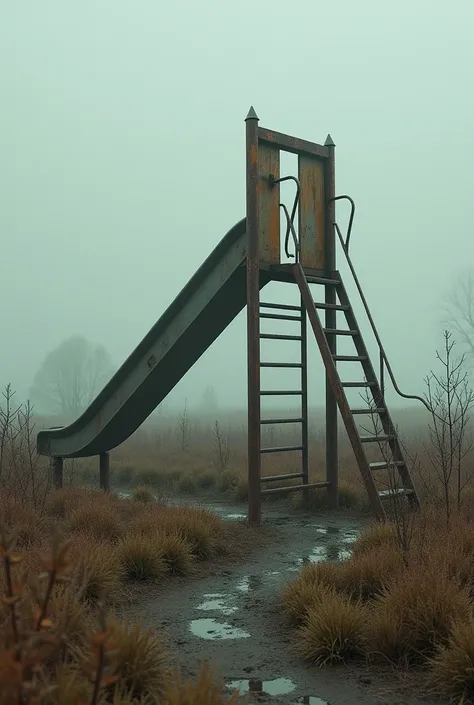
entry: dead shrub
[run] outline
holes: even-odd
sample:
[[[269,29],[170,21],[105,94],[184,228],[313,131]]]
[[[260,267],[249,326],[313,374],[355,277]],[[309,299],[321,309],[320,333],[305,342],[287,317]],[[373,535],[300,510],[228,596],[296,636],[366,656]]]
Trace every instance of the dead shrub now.
[[[126,577],[133,580],[157,580],[164,576],[168,570],[168,566],[163,554],[162,545],[156,541],[156,537],[150,536],[145,536],[139,533],[133,533],[124,538],[117,546],[117,555]]]
[[[457,620],[453,624],[449,638],[446,644],[439,647],[433,657],[429,660],[430,672],[428,678],[428,684],[434,692],[441,696],[449,698],[457,702],[466,704],[474,702],[474,618],[472,613],[467,620]]]
[[[466,619],[470,610],[470,600],[468,592],[435,565],[414,565],[401,573],[374,601],[374,609],[371,621],[371,648],[375,655],[382,655],[392,662],[421,663],[432,654],[437,646],[447,641],[453,621]]]
[[[321,666],[337,662],[345,662],[352,658],[362,655],[366,646],[366,634],[367,612],[363,605],[360,601],[352,601],[348,598],[328,589],[317,605],[309,609],[304,624],[297,629],[296,635],[298,652],[303,658]]]

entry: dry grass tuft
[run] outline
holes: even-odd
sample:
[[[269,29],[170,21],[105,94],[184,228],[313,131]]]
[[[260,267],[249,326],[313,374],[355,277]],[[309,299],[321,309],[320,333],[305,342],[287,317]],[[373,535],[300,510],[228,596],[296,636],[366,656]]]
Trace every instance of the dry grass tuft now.
[[[303,625],[298,628],[296,634],[297,651],[303,658],[321,666],[337,662],[345,662],[352,658],[357,657],[363,654],[366,646],[366,626],[368,617],[366,607],[359,601],[352,601],[348,598],[326,588],[318,603],[309,609]]]
[[[208,669],[205,661],[202,665],[200,673],[196,681],[183,681],[178,673],[174,677],[172,682],[165,692],[163,701],[164,705],[234,705],[239,695],[236,690],[228,696],[224,692],[224,683],[221,681],[216,683],[214,680],[214,675],[212,671]]]
[[[371,644],[374,655],[382,655],[392,662],[421,663],[432,654],[438,645],[446,643],[454,620],[466,620],[470,612],[470,604],[469,593],[435,565],[424,565],[421,570],[419,565],[413,565],[398,576],[395,580],[374,602],[374,609],[371,621]]]
[[[187,575],[191,572],[194,560],[192,545],[183,537],[177,534],[161,533],[156,534],[156,543],[163,558],[166,563],[168,572],[173,575]]]
[[[211,558],[218,551],[217,534],[223,530],[223,521],[216,515],[203,509],[188,509],[184,511],[180,508],[170,508],[163,511],[160,523],[161,527],[168,533],[173,533],[181,536],[190,544],[193,555],[199,560],[205,560]]]
[[[123,565],[118,557],[116,548],[104,542],[98,542],[86,535],[82,535],[74,540],[71,547],[71,554],[74,559],[74,569],[73,576],[75,584],[79,590],[82,597],[86,602],[94,603],[101,600],[114,603],[121,595],[125,573]]]
[[[391,550],[397,546],[397,538],[396,529],[394,525],[390,523],[377,523],[372,525],[361,533],[352,546],[352,555],[357,556],[373,551],[375,549],[386,549]]]
[[[299,578],[287,585],[283,593],[283,607],[293,625],[299,625],[303,624],[310,610],[320,605],[326,598],[328,594],[333,595],[336,591],[321,581],[317,580],[312,581]]]
[[[472,613],[468,619],[454,622],[449,639],[445,645],[439,647],[433,657],[429,660],[430,672],[428,679],[428,685],[439,695],[465,704],[474,702],[474,617]]]
[[[154,502],[154,491],[152,487],[148,485],[139,485],[134,487],[132,491],[132,499],[139,502],[146,504]]]
[[[157,540],[156,536],[148,536],[138,533],[134,533],[129,535],[120,542],[117,547],[117,556],[126,577],[133,580],[156,580],[161,578],[167,573],[168,565],[163,554],[163,547],[161,542]]]
[[[168,654],[160,636],[153,633],[151,629],[145,629],[139,624],[132,624],[111,620],[108,624],[111,640],[116,651],[115,661],[115,669],[119,676],[119,680],[107,688],[109,696],[114,694],[118,695],[126,693],[128,697],[154,703],[162,702],[162,697],[169,682],[170,674],[168,664]]]
[[[111,504],[94,499],[90,502],[72,511],[68,522],[70,531],[77,533],[87,533],[99,540],[116,541],[121,535],[122,531],[119,512],[117,508]]]
[[[350,596],[365,600],[373,598],[384,590],[404,568],[402,553],[393,544],[385,547],[379,545],[350,557],[342,566],[339,587],[343,586],[345,592]]]

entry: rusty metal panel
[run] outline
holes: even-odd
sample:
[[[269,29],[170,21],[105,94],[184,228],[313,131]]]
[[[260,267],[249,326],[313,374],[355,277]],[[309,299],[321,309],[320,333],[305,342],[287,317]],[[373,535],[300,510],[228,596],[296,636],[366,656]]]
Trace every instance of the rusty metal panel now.
[[[296,154],[309,154],[324,159],[328,158],[329,152],[326,145],[322,145],[281,133],[261,127],[260,126],[258,131],[259,141],[259,145],[263,142],[272,144],[280,148],[285,151]]]
[[[278,147],[263,143],[259,143],[258,150],[258,185],[260,261],[269,264],[280,264],[280,208],[279,204],[280,194],[279,184],[270,187],[269,176],[273,175],[278,180],[280,165],[280,152]]]
[[[317,269],[325,269],[325,194],[324,161],[308,155],[300,155],[298,159],[298,166],[300,186],[301,190],[299,208],[299,225],[300,259],[302,266]]]

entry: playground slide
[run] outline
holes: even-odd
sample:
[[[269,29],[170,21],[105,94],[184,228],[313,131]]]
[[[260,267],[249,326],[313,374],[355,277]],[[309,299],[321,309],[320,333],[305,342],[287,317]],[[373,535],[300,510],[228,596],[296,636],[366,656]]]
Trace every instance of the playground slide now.
[[[37,435],[37,451],[43,455],[62,457],[83,457],[103,453],[119,445],[133,433],[167,395],[197,360],[246,305],[246,224],[244,218],[234,226],[220,242],[172,303],[111,379],[80,417],[68,426],[42,430]]]

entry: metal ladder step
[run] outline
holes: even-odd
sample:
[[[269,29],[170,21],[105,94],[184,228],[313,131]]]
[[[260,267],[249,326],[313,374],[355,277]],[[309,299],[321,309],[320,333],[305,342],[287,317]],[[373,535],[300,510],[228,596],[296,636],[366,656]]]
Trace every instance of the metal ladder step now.
[[[276,396],[283,395],[281,396],[298,395],[302,395],[304,391],[300,390],[261,390],[260,393],[263,396]]]
[[[393,461],[389,462],[385,461],[378,461],[369,463],[369,466],[372,471],[375,471],[387,469],[392,466],[400,467],[404,467],[405,465],[404,461]]]
[[[282,480],[294,479],[304,477],[304,473],[290,473],[286,474],[270,476],[264,476],[260,478],[262,483],[268,482],[272,482]]]
[[[285,446],[277,447],[261,448],[260,452],[263,454],[270,453],[285,452],[296,451],[300,451],[304,449],[304,445],[298,445],[294,446]]]
[[[359,335],[359,331],[356,329],[351,329],[347,330],[341,329],[337,329],[323,328],[323,332],[327,335],[351,336],[355,336]]]
[[[261,362],[259,367],[266,368],[302,368],[302,363],[297,363],[289,362],[291,363],[281,362]]]
[[[301,316],[295,316],[284,314],[263,313],[259,313],[259,317],[262,319],[283,320],[297,321],[301,323]]]
[[[345,311],[349,310],[349,306],[340,304],[327,303],[319,302],[314,302],[314,305],[316,309],[332,310],[339,311]]]
[[[261,419],[260,422],[263,425],[284,424],[291,423],[302,423],[304,418],[300,417],[298,418],[283,418],[265,419]]]
[[[307,282],[311,284],[332,285],[340,285],[340,280],[338,279],[322,277],[307,275],[306,278]]]
[[[397,440],[395,435],[364,435],[360,437],[361,443],[382,442]]]
[[[406,488],[402,487],[403,488],[397,488],[386,490],[382,490],[378,492],[378,494],[381,500],[388,499],[392,496],[409,496],[414,494],[414,490],[410,488]]]
[[[301,312],[301,307],[293,305],[281,304],[277,304],[264,302],[260,302],[260,308],[265,308],[278,310],[291,311],[296,311]]]
[[[335,361],[357,361],[361,362],[367,360],[367,356],[351,355],[339,355],[337,354],[332,356]]]
[[[323,488],[328,487],[330,483],[322,481],[320,482],[316,482],[304,484],[305,483],[283,487],[277,487],[273,488],[261,489],[260,495],[267,495],[281,493],[289,493],[295,491],[300,491],[303,489],[308,489]]]
[[[354,415],[367,415],[388,413],[386,408],[384,407],[379,407],[377,408],[369,409],[371,408],[362,409],[352,409],[351,412]]]
[[[296,340],[301,341],[303,337],[296,335],[288,335],[276,334],[262,333],[258,336],[262,339],[281,340]]]

